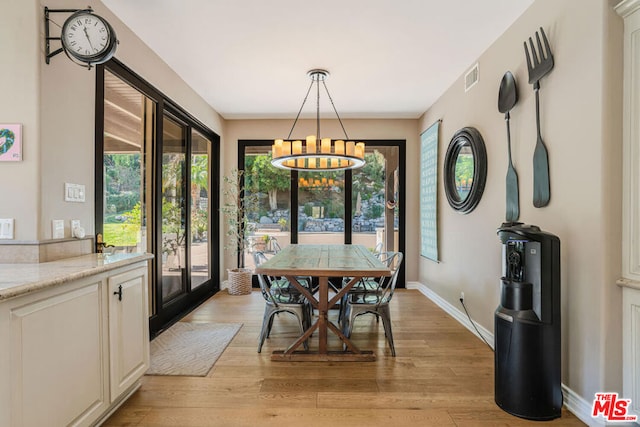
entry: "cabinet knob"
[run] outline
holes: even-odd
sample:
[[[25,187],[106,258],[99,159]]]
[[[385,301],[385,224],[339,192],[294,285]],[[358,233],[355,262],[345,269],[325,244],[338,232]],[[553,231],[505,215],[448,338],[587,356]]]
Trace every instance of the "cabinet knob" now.
[[[118,300],[121,301],[122,301],[122,285],[119,285],[118,288],[118,290],[113,292],[114,295],[118,295]]]

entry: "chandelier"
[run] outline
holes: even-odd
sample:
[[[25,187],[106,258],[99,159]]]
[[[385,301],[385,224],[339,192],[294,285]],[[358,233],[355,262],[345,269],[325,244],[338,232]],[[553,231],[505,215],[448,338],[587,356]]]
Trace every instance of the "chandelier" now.
[[[305,171],[330,171],[360,168],[365,164],[364,158],[365,146],[364,142],[349,141],[346,131],[327,88],[325,81],[329,74],[325,69],[313,69],[307,73],[312,81],[291,129],[287,140],[276,139],[272,147],[272,165],[281,169]],[[323,85],[345,135],[345,140],[337,140],[333,141],[329,138],[320,138],[320,82]],[[307,136],[305,141],[299,140],[291,140],[291,136],[314,83],[317,89],[317,99],[316,112],[317,130],[316,135]]]

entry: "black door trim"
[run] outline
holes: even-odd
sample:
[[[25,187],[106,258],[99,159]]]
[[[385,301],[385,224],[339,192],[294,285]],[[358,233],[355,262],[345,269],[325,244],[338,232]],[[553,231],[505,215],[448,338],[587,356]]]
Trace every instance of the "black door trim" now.
[[[366,145],[379,146],[398,147],[399,151],[398,155],[399,179],[398,188],[399,196],[399,202],[398,206],[399,212],[399,225],[398,247],[400,252],[405,253],[406,249],[406,153],[406,140],[402,139],[373,139],[367,140],[357,139],[364,141]],[[245,148],[251,146],[260,146],[267,147],[273,144],[273,140],[253,139],[238,140],[238,154],[237,165],[238,169],[243,169],[245,160]],[[297,194],[298,178],[295,170],[291,175],[291,206],[298,206]],[[397,286],[403,288],[406,283],[405,264],[403,261],[398,276]],[[345,243],[349,245],[352,241],[352,230],[351,221],[345,221]],[[346,192],[345,201],[345,212],[351,212],[353,204],[353,198],[351,192]],[[298,210],[290,207],[290,220],[291,224],[298,224]],[[348,169],[345,174],[345,188],[352,188],[352,173]],[[291,226],[291,242],[298,242],[298,237],[297,227]]]
[[[210,172],[210,214],[209,233],[210,255],[209,264],[211,272],[211,279],[192,291],[187,282],[187,293],[167,303],[163,307],[158,283],[160,263],[152,259],[152,276],[150,280],[156,290],[155,295],[156,313],[149,318],[150,333],[152,337],[203,302],[212,295],[219,291],[220,275],[220,256],[218,244],[220,237],[218,214],[219,210],[220,166],[220,137],[200,121],[117,59],[113,58],[106,63],[96,66],[95,119],[95,160],[94,164],[95,198],[94,196],[96,233],[102,232],[102,213],[104,208],[102,196],[104,191],[103,185],[104,119],[104,87],[105,69],[122,79],[156,103],[155,119],[156,144],[154,148],[154,165],[155,171],[161,170],[162,136],[162,122],[164,111],[168,112],[172,118],[187,125],[187,147],[190,147],[191,129],[196,130],[211,141]],[[152,198],[154,205],[154,224],[161,224],[162,210],[160,201],[161,183],[158,178],[152,185]],[[160,227],[156,227],[150,248],[156,256],[162,253],[159,233]],[[187,174],[186,186],[190,184],[190,174]],[[187,156],[187,167],[191,156]],[[186,231],[190,233],[189,226]]]

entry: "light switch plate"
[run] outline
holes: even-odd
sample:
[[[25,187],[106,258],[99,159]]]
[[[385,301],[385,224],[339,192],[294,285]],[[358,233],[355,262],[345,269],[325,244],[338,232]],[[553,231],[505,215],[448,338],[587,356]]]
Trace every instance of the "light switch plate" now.
[[[8,219],[0,219],[0,239],[14,239],[14,220],[15,219],[12,218]]]
[[[52,220],[52,238],[55,239],[60,239],[64,238],[64,220]]]
[[[85,202],[85,185],[79,184],[65,183],[65,191],[64,195],[65,201],[74,202]]]

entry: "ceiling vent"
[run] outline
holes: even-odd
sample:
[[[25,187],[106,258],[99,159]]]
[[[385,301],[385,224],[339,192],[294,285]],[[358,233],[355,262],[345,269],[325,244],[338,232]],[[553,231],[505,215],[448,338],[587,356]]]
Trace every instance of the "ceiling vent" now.
[[[478,63],[476,63],[465,75],[465,92],[466,92],[472,88],[478,81],[479,75]]]

